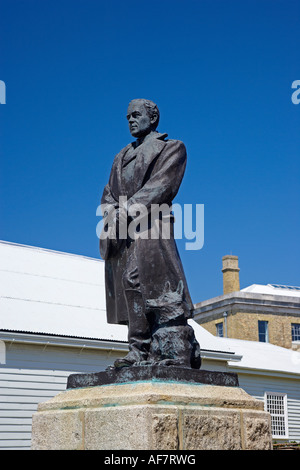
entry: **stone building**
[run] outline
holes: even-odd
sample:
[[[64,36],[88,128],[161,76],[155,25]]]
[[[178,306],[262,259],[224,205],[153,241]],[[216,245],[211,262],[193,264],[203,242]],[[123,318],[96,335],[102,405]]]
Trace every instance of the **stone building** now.
[[[223,295],[197,303],[195,307],[195,321],[215,336],[254,341],[267,342],[289,349],[300,350],[300,287],[288,286],[271,284],[265,285],[254,284],[240,290],[238,256],[227,255],[223,257]]]

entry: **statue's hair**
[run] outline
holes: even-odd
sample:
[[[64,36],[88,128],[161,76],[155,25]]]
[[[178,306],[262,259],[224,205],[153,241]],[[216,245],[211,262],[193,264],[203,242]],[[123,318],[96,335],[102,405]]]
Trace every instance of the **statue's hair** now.
[[[134,99],[129,103],[137,102],[144,105],[145,108],[147,113],[150,118],[153,118],[154,115],[158,116],[157,117],[156,121],[153,126],[155,128],[157,127],[159,122],[160,116],[159,110],[157,106],[153,101],[145,99]]]

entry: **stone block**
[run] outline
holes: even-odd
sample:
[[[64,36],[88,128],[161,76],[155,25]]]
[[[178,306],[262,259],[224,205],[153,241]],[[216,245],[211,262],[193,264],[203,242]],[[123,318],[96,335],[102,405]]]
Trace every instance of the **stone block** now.
[[[179,448],[178,435],[178,420],[178,412],[176,408],[172,410],[170,406],[166,412],[157,413],[153,413],[151,417],[152,430],[152,445],[153,449],[158,450],[176,450]]]
[[[142,405],[134,406],[125,406],[119,407],[111,407],[87,409],[85,413],[85,450],[95,450],[99,449],[106,450],[113,450],[117,449],[128,450],[134,449],[138,450],[142,450],[150,447],[149,433],[145,432],[149,422],[149,410]]]
[[[253,411],[249,412],[243,412],[243,421],[244,448],[247,450],[270,450],[272,447],[272,443],[269,438],[271,434],[271,419],[270,414],[265,412],[260,412]]]
[[[215,408],[214,410],[196,409],[192,411],[187,409],[184,413],[183,422],[183,440],[182,447],[187,450],[216,450],[220,449],[225,450],[239,450],[242,448],[241,437],[240,412],[233,410],[223,410]]]
[[[41,413],[35,413],[33,416],[32,427],[34,431],[32,434],[32,448],[42,450],[79,450],[84,448],[83,437],[83,412],[78,410],[58,410],[48,411]]]

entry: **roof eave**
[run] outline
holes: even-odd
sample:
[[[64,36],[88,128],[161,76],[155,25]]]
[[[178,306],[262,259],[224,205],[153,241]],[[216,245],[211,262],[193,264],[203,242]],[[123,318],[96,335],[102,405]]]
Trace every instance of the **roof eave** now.
[[[128,351],[128,344],[129,343],[115,340],[76,337],[34,333],[30,332],[8,331],[0,331],[0,340],[9,343],[17,342],[18,343],[26,343],[38,345],[48,346],[74,347],[79,348],[85,348],[105,350]]]
[[[128,352],[128,344],[129,343],[115,340],[82,338],[47,334],[40,334],[31,332],[7,331],[0,330],[0,339],[6,343],[10,344],[17,343],[24,343],[46,346],[53,346],[70,347],[105,350],[113,351]],[[233,352],[229,352],[203,349],[201,352],[202,359],[216,360],[225,362],[230,361],[236,362],[241,360],[242,356],[241,355],[237,355]]]

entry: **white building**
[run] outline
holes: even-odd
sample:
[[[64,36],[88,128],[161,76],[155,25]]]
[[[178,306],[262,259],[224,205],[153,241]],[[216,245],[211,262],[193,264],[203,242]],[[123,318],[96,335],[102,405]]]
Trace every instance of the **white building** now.
[[[110,325],[106,323],[104,277],[104,265],[102,261],[81,256],[4,242],[0,242],[0,449],[30,449],[31,439],[31,419],[39,402],[47,400],[59,392],[65,390],[68,374],[75,372],[101,371],[127,352],[127,327],[119,325]],[[266,401],[272,408],[275,440],[284,439],[300,441],[300,353],[269,344],[215,337],[195,322],[190,320],[201,347],[203,363],[202,368],[210,370],[236,371],[239,376],[240,386],[253,396]]]

